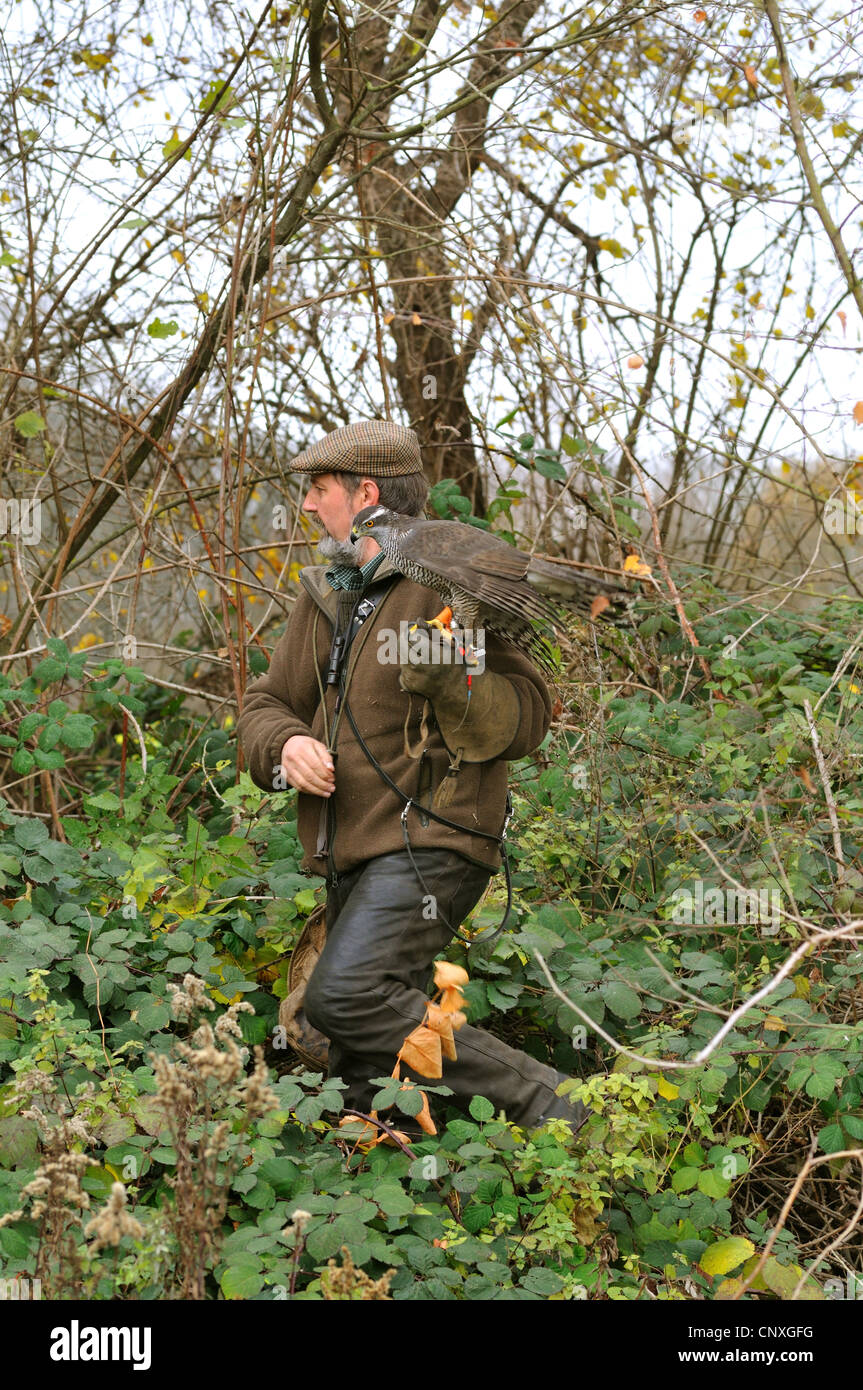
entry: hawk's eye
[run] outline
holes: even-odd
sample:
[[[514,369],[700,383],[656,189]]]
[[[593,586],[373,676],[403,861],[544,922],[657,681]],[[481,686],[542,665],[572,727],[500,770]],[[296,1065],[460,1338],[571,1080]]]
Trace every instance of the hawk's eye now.
[[[373,525],[373,519],[368,519],[363,523],[365,527],[372,527]]]

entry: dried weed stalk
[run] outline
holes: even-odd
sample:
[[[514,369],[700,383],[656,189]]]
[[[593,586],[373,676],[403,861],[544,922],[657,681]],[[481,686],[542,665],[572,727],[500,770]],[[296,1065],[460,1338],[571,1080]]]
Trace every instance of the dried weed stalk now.
[[[241,1164],[242,1139],[250,1122],[279,1107],[260,1048],[255,1048],[255,1068],[248,1078],[245,1074],[246,1053],[234,1040],[242,1037],[237,1019],[240,1012],[254,1012],[252,1006],[243,1001],[231,1005],[214,1027],[202,1020],[188,1042],[178,1041],[175,1046],[176,1060],[154,1054],[152,1062],[158,1086],[157,1100],[164,1113],[176,1159],[174,1176],[166,1179],[174,1194],[165,1215],[177,1249],[175,1296],[181,1299],[204,1300],[207,1274],[215,1262],[232,1179]],[[174,1016],[191,1021],[201,1011],[215,1008],[202,982],[192,975],[185,975],[182,987],[170,986]]]

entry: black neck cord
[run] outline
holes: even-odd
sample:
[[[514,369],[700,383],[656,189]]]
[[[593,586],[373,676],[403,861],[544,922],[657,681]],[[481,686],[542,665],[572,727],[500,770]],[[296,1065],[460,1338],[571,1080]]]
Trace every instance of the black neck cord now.
[[[507,790],[506,817],[502,833],[497,835],[466,827],[450,820],[424,806],[418,808],[424,815],[441,824],[494,842],[500,846],[506,883],[507,899],[503,919],[494,932],[477,939],[483,942],[491,942],[507,927],[512,910],[512,887],[511,870],[506,843],[506,832],[512,813],[511,795]],[[400,818],[406,850],[415,873],[427,897],[432,897],[412,853],[407,825],[408,811],[418,804],[398,786],[380,764],[368,747],[357,726],[347,699],[346,691],[342,691],[342,707],[357,740],[367,759],[387,785],[404,803]],[[449,921],[441,910],[440,917],[451,932],[470,947],[474,942]]]

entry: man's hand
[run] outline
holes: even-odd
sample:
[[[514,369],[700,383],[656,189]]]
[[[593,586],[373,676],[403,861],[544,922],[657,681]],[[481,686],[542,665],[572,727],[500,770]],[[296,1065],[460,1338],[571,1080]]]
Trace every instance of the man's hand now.
[[[330,754],[323,743],[307,735],[296,735],[287,740],[281,751],[281,765],[287,779],[298,791],[328,797],[335,791],[334,765]]]
[[[418,624],[411,634],[411,659],[401,666],[399,681],[402,690],[423,695],[431,702],[441,735],[452,753],[460,749],[463,762],[485,762],[497,757],[512,743],[518,729],[521,705],[519,697],[511,681],[504,676],[484,669],[480,674],[475,666],[458,663],[435,662],[427,624]]]

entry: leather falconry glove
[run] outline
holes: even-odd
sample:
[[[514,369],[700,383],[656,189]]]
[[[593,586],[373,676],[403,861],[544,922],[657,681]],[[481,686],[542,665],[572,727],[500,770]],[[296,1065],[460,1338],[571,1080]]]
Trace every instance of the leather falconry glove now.
[[[475,665],[466,664],[463,658],[449,662],[432,660],[429,625],[420,621],[411,634],[412,655],[421,659],[402,664],[399,682],[402,689],[423,695],[431,703],[441,734],[452,755],[461,752],[460,762],[484,762],[496,758],[510,745],[517,731],[520,717],[520,701],[516,689],[505,676],[486,670],[478,673]]]

